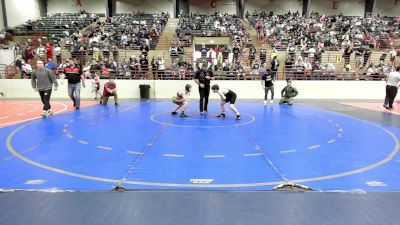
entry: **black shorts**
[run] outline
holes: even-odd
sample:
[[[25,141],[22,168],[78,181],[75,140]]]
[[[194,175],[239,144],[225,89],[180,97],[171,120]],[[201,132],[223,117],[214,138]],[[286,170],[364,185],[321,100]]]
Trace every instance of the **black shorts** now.
[[[231,104],[235,104],[236,99],[237,97],[236,93],[235,93],[231,91],[230,91],[224,96],[226,97],[225,102],[229,102]]]

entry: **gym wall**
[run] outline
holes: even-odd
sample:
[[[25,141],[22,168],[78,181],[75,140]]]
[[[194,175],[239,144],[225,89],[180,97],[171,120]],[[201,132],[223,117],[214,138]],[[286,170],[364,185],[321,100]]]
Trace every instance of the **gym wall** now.
[[[373,11],[373,15],[375,15],[379,14],[382,16],[386,16],[395,17],[400,16],[400,0],[374,0],[376,1],[374,10]]]
[[[385,81],[295,81],[291,84],[296,87],[299,92],[297,99],[378,99],[383,100],[385,96]],[[199,99],[199,94],[197,90],[197,85],[191,80],[186,81],[174,80],[116,80],[119,98],[140,98],[139,84],[147,84],[151,85],[150,92],[151,99],[171,99],[179,90],[183,90],[186,83],[192,84],[193,88],[191,99]],[[212,81],[212,84],[217,84],[222,88],[227,88],[231,89],[237,93],[239,101],[249,99],[263,100],[264,92],[260,81],[221,81]],[[5,98],[18,99],[39,99],[38,95],[31,87],[30,80],[26,79],[21,80],[17,79],[5,80],[0,80],[0,87],[5,94]],[[59,90],[51,95],[54,98],[68,99],[67,90],[67,80],[59,81]],[[93,99],[92,89],[90,79],[86,83],[87,87],[81,90],[81,98]],[[287,82],[279,80],[275,84],[275,93],[276,99],[280,99],[280,92]],[[219,99],[218,94],[210,94],[210,98],[215,99]],[[104,84],[107,80],[101,80],[101,92]]]
[[[8,26],[13,27],[11,26],[16,26],[25,23],[28,19],[35,20],[39,18],[40,18],[40,13],[38,0],[5,0],[6,9],[7,13],[7,18]]]
[[[332,15],[336,15],[341,13],[346,16],[364,16],[365,8],[365,1],[355,0],[321,0],[315,1],[317,0],[311,0],[309,12],[318,12],[321,14]]]
[[[155,13],[168,12],[171,16],[175,15],[173,14],[174,6],[174,1],[170,0],[146,0],[148,1],[140,0],[117,0],[116,5],[117,14],[120,13],[129,13],[133,11],[137,12],[139,11],[147,13]]]
[[[0,4],[0,29],[1,31],[4,27],[3,15],[2,4]]]
[[[253,13],[255,9],[258,12],[264,11],[268,12],[273,11],[275,15],[276,14],[278,15],[287,13],[288,11],[295,12],[298,10],[301,15],[302,9],[302,1],[294,0],[275,0],[271,1],[251,0],[247,0],[245,3],[245,8],[244,12],[248,11],[249,13]]]
[[[82,5],[77,5],[77,0],[47,0],[48,13],[75,13],[80,11],[81,10],[85,10],[91,13],[101,13],[105,14],[106,12],[106,0],[80,0],[81,4]]]
[[[189,0],[189,11],[195,13],[207,14],[208,13],[213,13],[216,11],[218,11],[222,13],[234,14],[238,13],[236,11],[236,0]]]

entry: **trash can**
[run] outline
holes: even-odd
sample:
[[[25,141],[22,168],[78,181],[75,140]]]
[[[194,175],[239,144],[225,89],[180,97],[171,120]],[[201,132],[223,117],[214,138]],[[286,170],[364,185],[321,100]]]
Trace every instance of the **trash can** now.
[[[140,85],[139,84],[140,92],[140,99],[149,99],[150,97],[150,85],[144,84]]]

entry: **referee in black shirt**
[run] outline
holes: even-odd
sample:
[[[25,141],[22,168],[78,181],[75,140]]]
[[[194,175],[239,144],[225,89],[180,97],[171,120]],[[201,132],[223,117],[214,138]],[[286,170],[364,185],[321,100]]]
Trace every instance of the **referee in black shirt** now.
[[[194,81],[199,85],[200,103],[200,113],[201,115],[205,113],[207,113],[208,109],[207,110],[208,105],[210,90],[210,80],[214,79],[212,71],[208,69],[207,62],[203,62],[203,65],[201,69],[197,71],[195,77]]]

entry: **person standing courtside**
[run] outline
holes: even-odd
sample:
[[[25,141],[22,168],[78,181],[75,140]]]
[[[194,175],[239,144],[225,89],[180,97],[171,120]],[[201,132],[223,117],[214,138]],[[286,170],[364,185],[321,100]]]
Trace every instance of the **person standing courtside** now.
[[[64,69],[64,73],[68,81],[68,94],[72,101],[73,101],[75,109],[78,110],[80,107],[80,90],[81,80],[82,82],[82,87],[85,88],[85,79],[80,66],[75,64],[74,60],[70,59],[69,62],[69,66]]]
[[[265,92],[264,99],[264,104],[267,104],[268,96],[268,92],[271,91],[271,98],[270,102],[272,105],[274,98],[274,79],[273,75],[270,70],[271,69],[267,69],[265,73],[263,72],[262,74],[260,71],[261,76],[261,80],[262,86]]]
[[[213,74],[208,68],[207,66],[207,62],[204,62],[201,69],[196,72],[195,79],[194,81],[199,85],[200,103],[200,113],[201,115],[207,113],[208,109],[208,105],[210,90],[210,80],[214,79]]]
[[[33,72],[31,78],[31,82],[32,86],[35,90],[39,92],[43,106],[43,111],[41,115],[44,117],[46,117],[50,116],[54,113],[51,111],[50,99],[53,85],[54,85],[56,91],[58,87],[58,84],[56,79],[52,71],[46,68],[44,68],[44,64],[42,60],[38,60],[36,64],[36,68]]]
[[[395,71],[390,72],[387,77],[386,84],[386,94],[384,103],[383,107],[387,109],[393,109],[393,103],[398,91],[398,87],[400,79],[400,66],[398,66]]]

